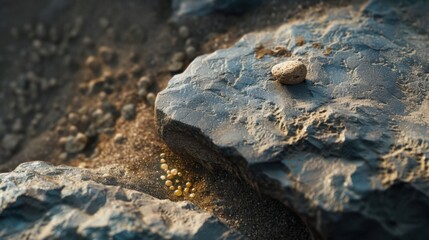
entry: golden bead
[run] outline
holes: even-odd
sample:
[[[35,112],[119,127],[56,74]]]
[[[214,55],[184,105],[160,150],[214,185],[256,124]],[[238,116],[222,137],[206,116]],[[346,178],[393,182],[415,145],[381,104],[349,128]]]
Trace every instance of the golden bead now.
[[[180,186],[177,187],[178,190],[182,190],[182,187]]]
[[[160,168],[161,166],[161,169],[166,170],[168,169],[168,165],[166,163],[162,163],[164,164],[161,164]]]
[[[186,187],[190,188],[192,185],[192,183],[190,182],[186,182]]]
[[[161,180],[165,180],[166,178],[166,176],[162,175],[160,177]]]
[[[177,173],[178,176],[182,176],[182,173],[180,172]]]
[[[191,192],[196,192],[196,190],[197,189],[193,188],[192,187]]]
[[[175,182],[178,183],[181,181],[178,179],[176,179]]]
[[[160,156],[162,158],[163,158],[167,155],[165,153],[161,153]]]
[[[172,169],[171,172],[171,174],[176,175],[178,172],[178,170],[176,169]]]
[[[167,179],[171,180],[172,178],[173,180],[173,175],[172,174],[168,174],[167,177]]]
[[[171,174],[171,171],[169,170],[166,171],[167,174]]]
[[[167,161],[165,159],[161,159],[160,161],[161,163],[165,163]]]
[[[190,189],[186,187],[185,189],[184,187],[184,192],[187,193],[189,193]]]
[[[176,190],[175,192],[174,190],[174,195],[177,196],[182,196],[182,191],[180,190]]]
[[[193,193],[189,194],[190,199],[191,198],[194,198],[195,197],[195,193]]]
[[[167,180],[165,183],[166,186],[172,186],[173,184],[174,183],[170,180]]]
[[[174,189],[175,191],[175,187],[174,186],[170,186],[169,189],[173,191]]]

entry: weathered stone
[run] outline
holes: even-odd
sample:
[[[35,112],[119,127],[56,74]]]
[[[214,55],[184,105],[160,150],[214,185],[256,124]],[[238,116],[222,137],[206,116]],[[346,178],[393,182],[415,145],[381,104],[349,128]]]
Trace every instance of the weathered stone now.
[[[418,28],[420,22],[428,22],[428,15],[412,15],[420,9],[428,9],[429,3],[425,1],[412,1],[397,3],[393,1],[371,1],[361,6],[330,9],[329,14],[321,17],[309,17],[304,20],[284,25],[273,32],[264,32],[245,35],[234,47],[196,58],[183,73],[173,77],[166,89],[159,93],[156,102],[156,115],[160,135],[172,150],[211,168],[220,167],[236,174],[265,193],[278,199],[295,210],[323,236],[332,239],[429,239],[429,187],[428,183],[429,135],[428,105],[429,81],[429,45],[428,31]],[[300,59],[309,69],[305,83],[294,86],[284,86],[273,79],[270,73],[271,67],[283,61]],[[255,48],[262,44],[270,50],[281,45],[290,52],[292,57],[269,55],[256,59]],[[294,41],[301,35],[306,41],[299,47]]]
[[[230,229],[213,216],[202,211],[189,202],[173,202],[169,200],[161,200],[144,193],[123,188],[117,184],[118,180],[115,176],[127,176],[127,171],[115,165],[95,170],[88,170],[63,166],[53,166],[44,162],[29,162],[20,165],[13,172],[0,174],[0,239],[25,239],[29,236],[35,239],[244,239],[239,233]]]
[[[281,63],[280,63],[272,67],[271,72],[272,73],[274,78],[283,84],[290,85],[298,84],[304,81],[307,73],[307,71],[306,67],[302,62],[298,61],[286,61]]]

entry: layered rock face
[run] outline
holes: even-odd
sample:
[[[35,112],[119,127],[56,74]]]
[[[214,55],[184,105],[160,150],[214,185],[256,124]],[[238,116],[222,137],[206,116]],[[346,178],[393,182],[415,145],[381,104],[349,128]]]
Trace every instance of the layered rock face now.
[[[284,25],[273,31],[245,35],[235,46],[200,57],[193,61],[184,73],[173,77],[167,88],[158,95],[156,102],[156,112],[160,135],[170,148],[186,157],[199,161],[208,168],[223,168],[239,176],[263,192],[276,198],[297,211],[306,221],[324,237],[335,239],[429,239],[429,186],[428,182],[429,154],[429,41],[427,12],[429,5],[426,1],[371,1],[363,5],[334,9],[323,15]],[[286,60],[298,60],[306,64],[308,72],[305,82],[292,86],[284,86],[273,79],[270,72],[273,66]]]
[[[189,202],[173,202],[169,200],[161,200],[144,193],[127,189],[113,185],[118,181],[108,172],[113,171],[120,171],[113,166],[95,170],[87,170],[63,166],[55,167],[44,162],[30,162],[19,165],[13,172],[0,174],[0,239],[7,239],[243,239],[239,233],[230,229],[214,217],[200,210]],[[109,184],[97,183],[101,179]]]

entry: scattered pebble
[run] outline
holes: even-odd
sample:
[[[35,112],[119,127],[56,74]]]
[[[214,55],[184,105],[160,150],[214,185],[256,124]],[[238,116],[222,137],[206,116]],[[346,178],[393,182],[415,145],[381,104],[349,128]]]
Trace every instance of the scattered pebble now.
[[[18,134],[6,134],[3,138],[1,144],[2,148],[9,151],[13,151],[16,150],[20,143],[23,139],[23,136]]]
[[[77,133],[77,135],[75,136],[71,136],[67,137],[67,141],[65,144],[65,149],[67,153],[77,153],[81,151],[86,147],[88,140],[87,136],[85,134],[81,133]]]
[[[100,64],[94,56],[90,56],[86,59],[85,64],[85,65],[93,71],[93,72],[98,71],[99,71],[101,66]]]
[[[147,76],[144,76],[140,78],[138,82],[138,87],[141,89],[145,89],[149,88],[152,84],[152,82],[151,78]]]
[[[104,29],[106,29],[109,25],[109,20],[106,18],[103,17],[99,19],[99,26]]]
[[[68,114],[68,121],[70,124],[77,125],[79,122],[79,115],[75,113],[72,112]]]
[[[115,58],[116,54],[111,48],[105,46],[101,46],[98,51],[100,55],[104,62],[108,64],[112,63]]]
[[[307,69],[306,67],[302,62],[298,61],[287,61],[280,63],[272,67],[271,72],[276,80],[283,84],[289,85],[298,84],[304,81],[307,73]]]
[[[187,54],[188,58],[193,59],[195,58],[197,54],[196,53],[196,49],[192,46],[188,46],[185,50],[186,52],[186,56]]]
[[[121,110],[121,116],[126,120],[131,120],[135,118],[136,114],[136,108],[134,104],[128,104],[124,106],[123,106]]]
[[[156,95],[153,93],[149,93],[148,95],[147,93],[146,99],[149,105],[153,106],[155,102],[156,98]]]
[[[122,134],[121,133],[117,133],[114,137],[114,142],[117,144],[122,144],[126,141],[126,137]]]
[[[181,26],[179,29],[179,36],[185,39],[189,36],[189,29],[185,26]]]

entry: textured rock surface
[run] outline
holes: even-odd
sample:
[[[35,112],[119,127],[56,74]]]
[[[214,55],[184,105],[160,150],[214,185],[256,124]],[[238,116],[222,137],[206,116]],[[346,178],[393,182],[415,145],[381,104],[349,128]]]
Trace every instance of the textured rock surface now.
[[[237,232],[231,230],[212,216],[203,212],[188,202],[173,202],[169,200],[161,200],[140,192],[126,189],[117,186],[98,183],[94,180],[103,179],[113,184],[117,181],[108,172],[121,170],[113,167],[90,171],[77,168],[61,166],[55,167],[43,162],[30,162],[19,165],[13,172],[0,174],[0,239],[238,239],[242,239]]]
[[[156,111],[160,135],[172,150],[199,161],[208,167],[221,167],[235,173],[268,194],[278,199],[294,209],[324,236],[336,239],[429,239],[429,186],[428,182],[429,154],[429,44],[427,11],[429,7],[427,1],[372,1],[364,5],[329,10],[329,14],[321,17],[309,17],[304,21],[283,25],[274,32],[247,34],[234,47],[196,58],[183,74],[175,76],[157,98]],[[306,82],[295,86],[283,86],[271,78],[270,67],[285,60],[300,60],[306,64],[308,71]],[[267,55],[258,60],[254,49],[261,49],[261,44],[266,48],[284,47],[291,53],[292,57]]]
[[[260,0],[173,0],[172,7],[175,13],[175,16],[190,15],[204,15],[216,11],[232,12],[236,13],[240,13],[257,5],[263,1]]]

